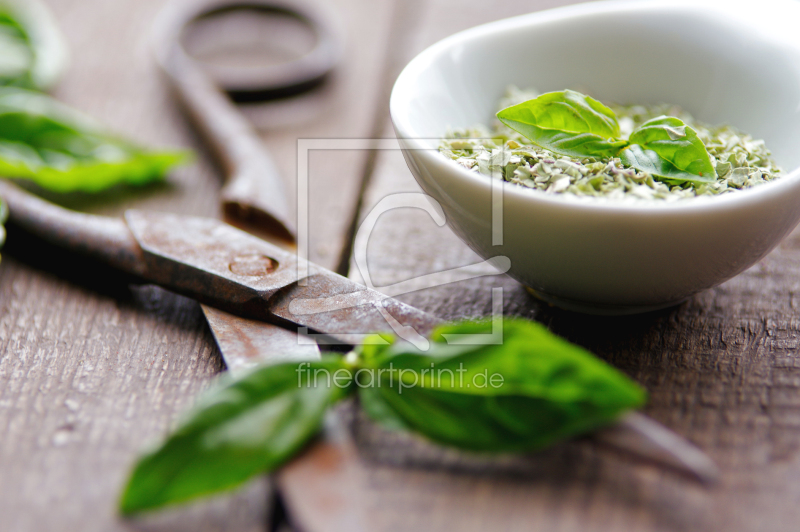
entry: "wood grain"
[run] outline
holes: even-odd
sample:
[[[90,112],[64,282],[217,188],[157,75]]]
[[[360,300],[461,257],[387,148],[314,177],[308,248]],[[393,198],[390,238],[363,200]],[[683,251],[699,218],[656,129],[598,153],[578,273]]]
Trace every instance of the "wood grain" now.
[[[533,300],[518,284],[504,277],[486,277],[404,295],[405,301],[447,318],[490,314],[492,287],[503,287],[503,312],[539,320],[557,333],[594,351],[642,383],[652,395],[647,413],[702,446],[724,470],[721,484],[710,490],[579,441],[540,454],[492,459],[452,452],[411,437],[383,432],[362,419],[355,423],[356,436],[369,467],[369,501],[381,531],[496,530],[703,530],[718,531],[795,530],[799,521],[800,435],[800,318],[800,233],[795,232],[782,246],[744,274],[673,309],[630,318],[590,318],[559,311]],[[150,287],[128,288],[126,278],[59,252],[41,249],[25,235],[11,232],[0,271],[0,531],[215,530],[263,530],[268,517],[268,484],[262,480],[234,495],[129,523],[114,516],[114,504],[126,472],[144,443],[159,436],[222,366],[196,303]],[[333,6],[347,41],[346,60],[333,82],[319,93],[245,110],[260,128],[289,184],[295,171],[297,138],[391,136],[386,124],[388,90],[400,67],[418,51],[443,36],[478,23],[549,6],[557,2],[456,2],[452,0],[388,2],[337,0]],[[50,0],[73,51],[73,65],[56,96],[144,143],[199,147],[157,75],[147,48],[147,31],[162,2],[158,0]],[[316,153],[311,160],[311,259],[335,267],[347,251],[347,231],[364,176],[373,175],[364,199],[365,211],[388,193],[419,190],[398,152],[366,153]],[[447,229],[436,227],[422,211],[395,211],[383,216],[369,245],[370,272],[378,286],[480,260]],[[136,192],[116,191],[96,197],[74,195],[58,199],[69,206],[113,215],[128,207],[214,215],[219,182],[209,161],[201,155],[196,165],[176,172],[168,185]]]
[[[30,236],[11,230],[0,267],[0,528],[3,532],[54,531],[169,530],[265,530],[269,515],[269,484],[264,480],[256,481],[238,493],[135,521],[121,521],[115,514],[115,505],[127,472],[143,445],[162,436],[168,427],[223,367],[197,303],[151,287],[128,288],[128,280],[109,270],[55,250],[42,248]],[[50,198],[76,209],[117,216],[128,207],[214,216],[219,212],[216,194],[221,182],[157,72],[149,50],[149,31],[163,0],[48,0],[71,48],[72,64],[54,95],[122,133],[150,146],[187,146],[199,151],[197,162],[171,174],[168,184],[139,190],[119,189],[95,197],[77,194]],[[370,72],[382,72],[393,2],[372,3],[361,0],[338,0],[331,5],[347,45],[345,59],[334,80],[314,95],[245,110],[264,130],[267,144],[288,181],[292,182],[298,137],[371,136],[382,81]],[[351,153],[329,165],[312,166],[312,258],[332,268],[340,262],[364,171],[366,153]]]
[[[796,231],[776,250],[744,274],[677,307],[640,316],[617,318],[588,317],[557,310],[530,297],[519,284],[505,277],[488,277],[422,290],[400,297],[406,302],[448,319],[491,314],[491,288],[503,288],[503,313],[539,320],[558,334],[592,350],[642,383],[651,394],[646,413],[695,442],[717,461],[723,472],[721,484],[709,490],[679,477],[581,442],[568,443],[537,455],[487,459],[446,450],[411,437],[384,432],[362,418],[355,428],[362,455],[369,461],[372,508],[383,530],[470,531],[486,530],[643,531],[668,530],[748,531],[767,530],[796,530],[800,512],[796,503],[800,488],[800,389],[798,290],[800,283],[800,232]],[[445,228],[438,228],[422,210],[403,209],[384,214],[373,232],[367,257],[371,276],[378,287],[422,275],[480,261],[478,257]],[[428,44],[461,28],[544,5],[510,1],[487,12],[485,5],[439,0],[418,5],[421,13],[416,32],[402,50],[408,59]],[[381,152],[364,199],[364,213],[387,194],[419,190],[398,151]]]

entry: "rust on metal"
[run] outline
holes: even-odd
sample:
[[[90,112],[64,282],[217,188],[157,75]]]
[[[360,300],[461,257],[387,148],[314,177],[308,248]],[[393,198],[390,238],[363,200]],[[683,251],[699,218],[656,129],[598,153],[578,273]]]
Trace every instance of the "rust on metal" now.
[[[320,359],[320,353],[316,342],[276,325],[262,321],[249,319],[236,316],[206,305],[201,306],[229,371],[236,372],[253,367],[259,364]]]
[[[297,256],[217,220],[169,214],[129,211],[126,216],[130,229],[146,255],[147,277],[166,287],[237,315],[308,328],[341,343],[353,344],[369,333],[396,330],[396,326],[409,327],[422,337],[427,336],[440,319],[318,266],[311,265],[303,286],[299,285]]]
[[[301,455],[283,467],[277,472],[277,482],[286,502],[291,524],[295,530],[335,532],[367,532],[374,529],[370,525],[365,498],[368,494],[364,473],[354,445],[334,413],[329,413],[325,434]]]
[[[154,43],[157,61],[179,98],[190,118],[206,139],[224,169],[225,183],[220,193],[226,218],[236,220],[236,224],[268,231],[289,243],[294,240],[295,224],[278,170],[260,138],[225,93],[238,100],[262,100],[294,94],[313,88],[322,82],[338,62],[340,48],[327,18],[320,13],[321,5],[311,10],[298,3],[284,4],[275,0],[203,0],[199,2],[173,2],[163,10],[155,26]],[[181,39],[193,21],[236,9],[255,10],[294,16],[314,32],[316,39],[315,47],[295,60],[254,69],[202,63],[191,57],[184,48]]]
[[[125,223],[119,219],[81,213],[59,207],[27,192],[5,180],[0,180],[0,195],[9,206],[9,222],[31,233],[56,246],[72,250],[105,262],[123,271],[139,276],[144,276],[146,267],[143,253]]]
[[[344,343],[355,343],[366,333],[408,327],[424,337],[439,322],[437,318],[312,264],[304,284],[297,283],[297,256],[217,220],[131,211],[126,214],[127,225],[121,220],[72,212],[44,201],[0,179],[0,194],[9,205],[10,222],[58,246],[76,250],[170,289],[231,310],[235,314],[307,327]],[[686,440],[641,414],[631,413],[616,425],[597,432],[594,437],[596,441],[669,467],[688,472],[705,481],[712,481],[717,475],[716,467],[708,457]],[[233,368],[245,364],[253,356],[264,356],[260,335],[280,335],[280,342],[299,342],[293,332],[288,336],[273,331],[279,328],[234,318],[208,308],[207,314],[225,355],[231,357]],[[277,266],[269,273],[266,261],[254,260],[264,268],[264,275],[254,276],[250,267],[238,273],[229,267],[241,257],[265,257]],[[291,356],[316,356],[308,351]],[[345,463],[352,460],[343,454]]]
[[[264,255],[253,254],[235,257],[229,265],[229,269],[235,274],[243,276],[254,277],[259,277],[273,273],[278,267],[278,261]]]
[[[318,267],[310,270],[311,274],[302,286],[298,283],[294,283],[275,294],[269,302],[270,313],[281,319],[326,335],[331,339],[347,344],[358,344],[365,334],[396,331],[398,326],[409,328],[424,338],[442,321],[436,317],[327,270]]]
[[[156,46],[158,62],[174,89],[193,123],[200,131],[224,169],[225,185],[221,193],[227,213],[241,217],[254,217],[259,221],[270,225],[275,233],[291,239],[295,233],[295,227],[285,199],[284,186],[273,161],[249,123],[236,109],[233,103],[208,76],[202,67],[187,54],[177,39],[183,27],[202,12],[187,4],[172,3],[169,8],[163,11],[157,26]]]
[[[393,322],[413,329],[424,337],[439,322],[437,318],[318,266],[311,265],[303,287],[298,282],[298,265],[296,255],[217,220],[171,214],[128,211],[126,215],[127,226],[122,220],[73,212],[36,197],[5,181],[0,181],[0,193],[9,205],[11,222],[59,246],[82,252],[169,289],[240,316],[308,328],[343,343],[357,343],[361,335],[393,329]]]
[[[271,317],[263,302],[280,289],[297,280],[297,263],[295,255],[215,219],[135,211],[128,211],[125,216],[130,229],[145,254],[148,278],[170,289],[238,315],[265,320]],[[270,273],[254,276],[251,268],[230,266],[250,257],[250,265],[275,266]],[[252,257],[262,257],[268,260],[252,261]]]

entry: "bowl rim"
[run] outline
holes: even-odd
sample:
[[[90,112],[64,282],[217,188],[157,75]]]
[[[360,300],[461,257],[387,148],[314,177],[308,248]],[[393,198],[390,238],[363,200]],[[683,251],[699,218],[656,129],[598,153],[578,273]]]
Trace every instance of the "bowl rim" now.
[[[476,171],[468,169],[439,153],[438,148],[428,142],[438,142],[442,139],[414,135],[414,129],[403,110],[413,98],[413,79],[430,66],[443,54],[460,43],[515,28],[545,24],[552,21],[591,16],[598,13],[631,12],[645,12],[662,9],[678,11],[686,9],[700,13],[703,8],[720,9],[730,13],[734,1],[714,0],[602,0],[558,7],[489,22],[460,31],[432,44],[412,59],[401,72],[393,87],[390,98],[390,117],[402,149],[418,152],[435,164],[445,163],[448,170],[474,186],[491,189],[494,179]],[[543,203],[553,207],[562,206],[586,211],[603,212],[615,211],[648,215],[660,215],[736,208],[742,206],[753,206],[785,193],[790,189],[800,188],[800,165],[776,179],[753,187],[719,195],[706,195],[670,201],[651,199],[613,199],[564,193],[550,193],[503,181],[503,194],[509,194],[523,201]],[[760,0],[759,6],[770,5],[774,8],[793,6],[796,10],[800,4],[791,0]],[[752,9],[752,4],[740,2]],[[800,58],[800,44],[796,50]]]

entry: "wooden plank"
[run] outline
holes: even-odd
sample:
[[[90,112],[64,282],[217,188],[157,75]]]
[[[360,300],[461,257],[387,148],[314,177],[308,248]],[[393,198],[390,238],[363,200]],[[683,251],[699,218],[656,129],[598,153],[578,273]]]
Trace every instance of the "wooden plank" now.
[[[146,442],[158,438],[222,367],[219,356],[196,303],[152,287],[131,288],[113,272],[53,250],[42,250],[24,234],[11,232],[0,270],[0,531],[45,530],[106,531],[132,528],[150,530],[263,530],[268,519],[268,484],[261,479],[236,494],[132,523],[123,522],[115,516],[115,504],[129,467]],[[124,134],[149,145],[189,146],[200,149],[157,72],[149,51],[148,33],[164,0],[46,0],[54,10],[72,51],[72,66],[54,94]],[[287,179],[291,180],[298,136],[370,136],[381,84],[368,73],[381,70],[391,16],[392,2],[372,3],[365,0],[338,0],[332,5],[348,43],[345,61],[336,78],[316,99],[319,112],[302,120],[290,111],[296,101],[249,112],[255,117],[287,115],[290,120],[264,135]],[[115,216],[130,207],[216,216],[219,179],[207,157],[201,153],[196,163],[173,173],[168,184],[138,191],[118,190],[97,196],[70,195],[57,198],[63,205]],[[363,173],[364,153],[350,153],[333,168],[312,167],[313,186],[311,230],[313,258],[331,267],[337,264]]]
[[[639,316],[607,318],[576,315],[547,306],[530,297],[519,284],[505,277],[488,277],[414,292],[400,299],[446,318],[489,315],[492,287],[504,289],[503,313],[536,319],[560,335],[590,349],[641,382],[651,394],[646,413],[694,441],[714,458],[723,470],[721,484],[708,490],[687,480],[583,443],[567,443],[537,455],[485,459],[445,450],[410,437],[386,433],[362,418],[354,425],[361,453],[369,461],[371,502],[381,530],[472,531],[485,530],[642,531],[667,530],[750,531],[796,529],[800,511],[797,506],[800,438],[800,377],[798,299],[800,284],[800,231],[795,231],[778,249],[744,274],[675,308]],[[437,228],[428,215],[419,210],[405,209],[384,213],[373,233],[367,257],[374,282],[380,286],[481,260],[446,228]],[[416,6],[425,10],[409,45],[403,47],[406,59],[441,37],[468,26],[529,9],[531,5],[517,2],[491,6],[439,0]],[[398,151],[382,151],[364,199],[365,212],[387,194],[419,190]]]

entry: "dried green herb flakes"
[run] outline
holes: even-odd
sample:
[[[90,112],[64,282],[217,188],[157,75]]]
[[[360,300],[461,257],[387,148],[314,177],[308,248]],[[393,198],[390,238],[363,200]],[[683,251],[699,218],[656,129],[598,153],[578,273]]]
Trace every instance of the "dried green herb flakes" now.
[[[647,172],[627,166],[619,157],[575,157],[559,155],[530,142],[526,137],[496,120],[492,127],[478,126],[473,128],[450,131],[440,145],[440,152],[467,168],[506,181],[551,193],[570,193],[582,196],[606,197],[616,199],[653,199],[670,201],[703,195],[715,195],[755,186],[779,177],[782,171],[772,159],[762,140],[757,140],[729,126],[709,126],[700,122],[678,107],[663,104],[652,106],[632,105],[626,106],[610,105],[619,123],[620,137],[627,140],[633,131],[649,120],[665,115],[677,117],[694,130],[708,152],[715,172],[715,178],[706,182],[690,182],[674,183],[663,180]],[[510,88],[498,107],[502,109],[537,97],[538,93]]]

